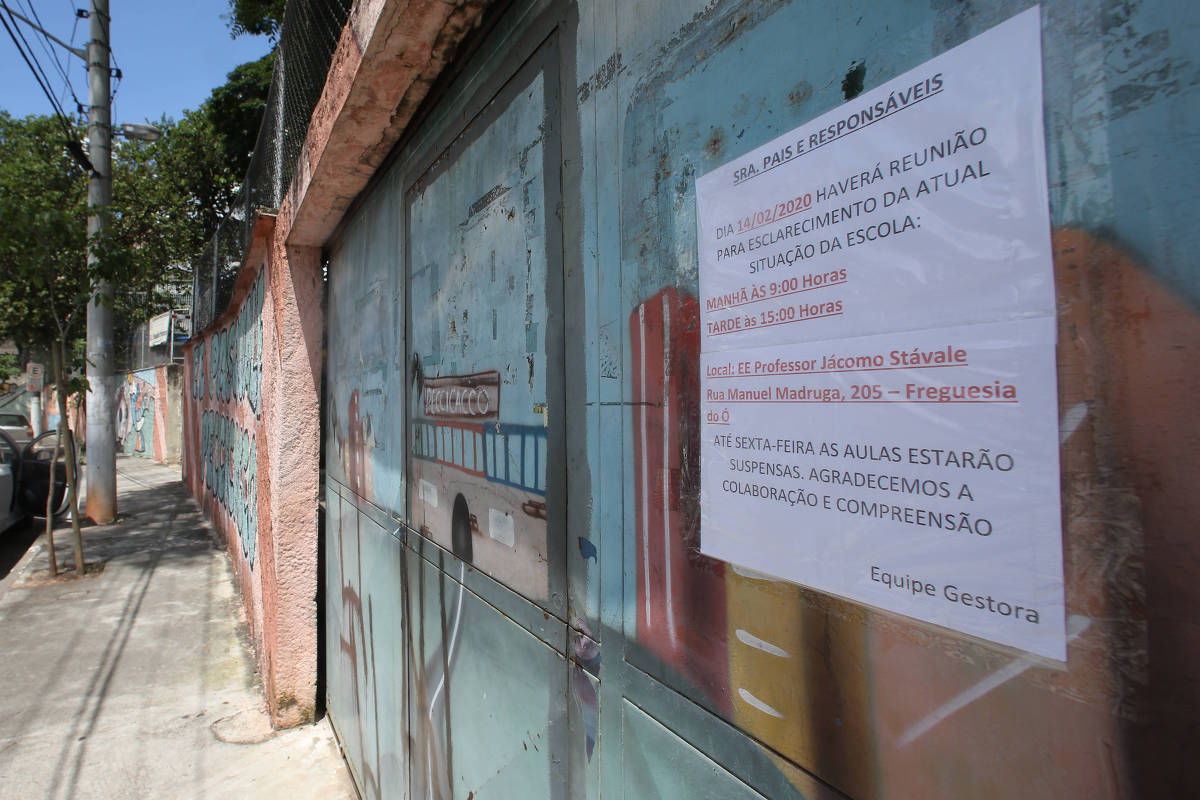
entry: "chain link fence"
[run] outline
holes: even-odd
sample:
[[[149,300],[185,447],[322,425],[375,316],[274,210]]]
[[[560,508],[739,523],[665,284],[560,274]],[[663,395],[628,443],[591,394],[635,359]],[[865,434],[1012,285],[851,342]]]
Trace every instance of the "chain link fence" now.
[[[251,162],[232,210],[191,264],[193,273],[192,331],[201,331],[224,312],[229,303],[247,247],[254,218],[259,211],[277,211],[289,187],[313,111],[323,89],[332,56],[349,13],[352,0],[288,0],[280,30],[272,82]]]

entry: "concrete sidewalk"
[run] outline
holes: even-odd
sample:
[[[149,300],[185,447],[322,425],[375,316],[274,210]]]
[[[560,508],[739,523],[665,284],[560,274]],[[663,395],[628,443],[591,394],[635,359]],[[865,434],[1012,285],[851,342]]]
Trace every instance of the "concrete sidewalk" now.
[[[355,794],[327,722],[281,732],[271,731],[226,553],[181,484],[178,470],[133,458],[118,458],[119,522],[84,529],[89,574],[81,579],[48,581],[46,539],[40,538],[0,587],[0,799],[97,798],[353,798]],[[73,564],[69,526],[55,531],[60,566]]]

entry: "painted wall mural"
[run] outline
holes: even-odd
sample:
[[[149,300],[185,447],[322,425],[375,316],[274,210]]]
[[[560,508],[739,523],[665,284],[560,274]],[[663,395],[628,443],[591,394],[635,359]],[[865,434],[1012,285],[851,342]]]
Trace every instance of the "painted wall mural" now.
[[[145,455],[154,453],[155,411],[157,392],[155,370],[151,369],[125,375],[125,380],[119,382],[118,395],[116,405],[116,425],[118,444],[121,450],[127,454]]]
[[[146,458],[162,463],[175,462],[180,456],[181,425],[180,420],[184,392],[180,382],[181,365],[163,364],[153,367],[117,375],[115,403],[117,449],[119,453]]]
[[[400,772],[411,797],[464,798],[485,781],[496,797],[551,797],[567,718],[568,669],[565,657],[532,637],[497,637],[495,608],[466,587],[479,578],[519,598],[524,607],[563,614],[562,575],[554,575],[547,533],[553,512],[551,442],[556,432],[547,416],[549,391],[562,376],[546,357],[555,333],[548,321],[552,261],[547,251],[546,149],[552,130],[546,123],[547,97],[553,90],[536,64],[513,81],[471,135],[451,144],[418,179],[397,175],[366,204],[331,257],[326,431],[327,581],[340,588],[340,613],[327,612],[331,702],[341,710],[336,723],[366,797],[401,795],[393,776]],[[418,539],[448,559],[443,572],[411,549]],[[406,250],[398,223],[408,216],[410,268],[397,269],[397,254]],[[389,724],[402,701],[413,710],[409,726]],[[516,714],[525,722],[526,740],[511,736],[506,722]],[[538,610],[542,624],[559,624],[549,612]],[[474,754],[463,749],[467,738],[480,746]],[[507,675],[502,691],[496,684],[497,669]],[[491,651],[497,663],[489,665],[479,655]],[[405,529],[414,535],[409,545],[400,541]]]
[[[204,468],[204,483],[215,499],[228,514],[237,530],[243,556],[251,567],[255,565],[257,550],[258,505],[257,500],[257,443],[253,431],[242,428],[233,418],[211,410],[203,412],[201,428],[201,457]]]
[[[203,400],[207,394],[207,371],[205,367],[206,345],[206,340],[199,340],[193,346],[192,350],[191,395],[194,400]]]
[[[246,402],[251,412],[258,414],[261,398],[262,328],[261,316],[264,294],[263,273],[259,273],[233,323],[219,331],[213,338],[208,360],[208,382],[206,388],[219,403]]]
[[[219,507],[224,510],[236,531],[245,563],[253,570],[257,560],[258,538],[258,436],[261,401],[262,315],[264,292],[264,271],[260,271],[247,293],[233,322],[192,346],[190,392],[200,417],[198,446],[201,485]]]

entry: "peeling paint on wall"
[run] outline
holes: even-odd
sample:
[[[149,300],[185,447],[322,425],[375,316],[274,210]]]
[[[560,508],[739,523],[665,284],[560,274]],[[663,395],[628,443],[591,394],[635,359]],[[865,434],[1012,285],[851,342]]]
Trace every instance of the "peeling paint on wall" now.
[[[695,388],[695,176],[954,46],[1031,5],[1027,0],[815,3],[697,2],[650,4],[655,14],[629,15],[628,6],[602,0],[563,14],[563,120],[578,128],[579,146],[562,151],[565,178],[537,176],[554,138],[522,126],[459,138],[467,119],[504,124],[503,104],[470,106],[450,88],[416,137],[454,142],[429,175],[406,174],[404,159],[381,179],[336,244],[331,270],[328,416],[330,584],[343,598],[329,606],[331,713],[367,796],[388,794],[389,776],[404,771],[413,796],[744,797],[943,797],[1190,796],[1198,788],[1185,752],[1200,709],[1188,675],[1196,637],[1195,465],[1199,274],[1194,257],[1197,234],[1178,214],[1191,206],[1179,167],[1200,158],[1197,33],[1184,3],[1047,0],[1042,7],[1047,140],[1059,319],[1060,437],[1070,644],[1065,668],[699,555]],[[487,466],[510,427],[554,441],[554,422],[580,415],[588,426],[569,457],[592,468],[565,475],[580,525],[553,524],[554,507],[499,498]],[[547,217],[584,236],[564,243],[567,292],[576,291],[580,359],[560,367],[541,358],[556,328],[540,269]],[[495,373],[502,398],[496,418],[432,421],[422,402],[422,382],[460,383]],[[512,34],[545,6],[516,2],[463,69],[468,83],[496,76]],[[554,586],[574,579],[597,615],[553,608]],[[549,408],[546,386],[562,376],[586,407]],[[564,198],[553,210],[536,206],[557,184]],[[492,555],[529,544],[517,566]],[[567,751],[561,760],[543,758],[547,742]],[[550,512],[535,535],[520,526]]]

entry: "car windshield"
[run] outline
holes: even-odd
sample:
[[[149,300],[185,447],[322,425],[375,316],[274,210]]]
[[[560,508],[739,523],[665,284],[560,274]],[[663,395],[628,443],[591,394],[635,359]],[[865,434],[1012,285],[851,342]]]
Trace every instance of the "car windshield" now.
[[[27,426],[28,422],[24,416],[19,414],[0,414],[0,425],[7,426]]]

